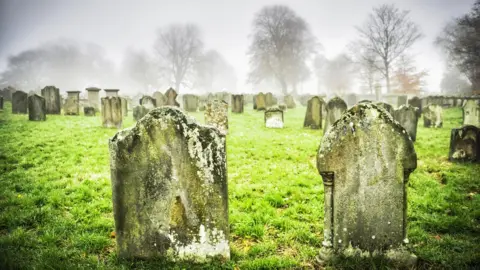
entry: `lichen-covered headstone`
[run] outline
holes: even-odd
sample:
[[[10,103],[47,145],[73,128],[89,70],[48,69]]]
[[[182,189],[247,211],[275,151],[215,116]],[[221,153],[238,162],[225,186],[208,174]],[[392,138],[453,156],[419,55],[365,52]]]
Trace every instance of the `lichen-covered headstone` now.
[[[100,97],[99,93],[101,89],[96,87],[88,87],[87,89],[86,87],[88,101],[89,105],[88,107],[93,107],[97,113],[98,112],[100,111]]]
[[[96,115],[96,111],[95,107],[87,106],[85,107],[84,108],[84,115],[87,116],[94,116]]]
[[[28,96],[28,110],[29,120],[32,121],[46,121],[46,101],[43,97],[36,94]]]
[[[204,112],[205,122],[206,125],[210,125],[215,127],[219,129],[222,134],[228,134],[228,105],[225,101],[221,100],[215,100],[206,104],[206,108]]]
[[[320,98],[316,96],[314,96],[308,101],[307,106],[306,114],[304,120],[304,125],[302,126],[307,127],[313,129],[321,129],[322,127],[322,102]]]
[[[292,109],[296,107],[296,104],[294,99],[292,95],[286,95],[284,98],[284,102],[288,109]]]
[[[449,159],[450,161],[469,162],[480,162],[480,128],[472,125],[467,125],[460,128],[452,129],[451,133],[450,144]]]
[[[199,125],[192,119],[187,118],[179,109],[171,107],[161,107],[153,110],[139,121],[133,128],[118,132],[109,142],[113,205],[118,256],[122,258],[164,258],[174,260],[183,260],[204,261],[210,257],[218,256],[228,259],[230,255],[228,240],[229,236],[227,170],[226,161],[225,136],[215,128]]]
[[[264,116],[265,126],[268,128],[283,128],[284,126],[284,121],[283,110],[277,107],[272,107],[270,108],[269,108],[265,111]]]
[[[473,125],[479,127],[480,127],[480,100],[470,99],[469,100],[468,99],[463,107],[463,125]]]
[[[272,93],[268,92],[265,95],[265,104],[266,108],[272,107],[273,106],[277,104],[276,99],[274,97]]]
[[[414,107],[410,105],[402,105],[396,110],[395,110],[393,115],[395,120],[401,124],[405,129],[408,133],[412,141],[416,141],[416,137],[418,121],[418,108]]]
[[[342,99],[338,97],[335,97],[328,101],[328,102],[326,106],[327,112],[326,110],[325,124],[324,133],[326,133],[330,128],[343,114],[347,109],[347,105]]]
[[[61,112],[61,101],[60,96],[59,89],[54,86],[47,86],[42,89],[41,90],[41,95],[45,98],[46,106],[46,113],[49,114],[60,114]]]
[[[381,107],[387,111],[392,117],[394,114],[394,110],[393,106],[387,103],[383,102],[379,102],[375,104],[380,107]]]
[[[264,110],[266,109],[266,105],[265,96],[261,91],[259,94],[255,95],[254,105],[254,109],[257,110]]]
[[[406,186],[409,175],[417,167],[417,159],[413,144],[404,128],[387,113],[373,103],[356,105],[346,112],[323,137],[317,156],[317,168],[323,179],[324,187],[324,236],[323,247],[320,253],[319,260],[324,261],[339,253],[348,256],[357,253],[377,252],[393,259],[398,258],[406,258],[402,263],[409,265],[415,261],[415,256],[408,253],[402,243],[408,242],[406,233],[407,225],[407,205]]]
[[[443,110],[441,106],[436,104],[430,104],[423,108],[422,112],[423,116],[424,123],[424,127],[430,127],[441,128],[443,125]]]
[[[12,94],[12,113],[15,114],[26,114],[27,112],[27,102],[28,94],[22,91],[17,91]]]
[[[101,99],[102,111],[101,109],[102,117],[102,123],[104,127],[109,128],[122,128],[122,120],[123,118],[121,104],[121,97],[112,97],[106,97]]]
[[[231,103],[232,109],[231,109],[233,113],[243,113],[244,107],[244,95],[232,95],[231,98],[232,98]]]
[[[199,99],[198,96],[191,94],[185,94],[183,97],[183,109],[188,112],[197,112],[199,103]]]
[[[160,107],[166,105],[167,101],[165,95],[162,93],[158,91],[157,91],[153,93],[153,97],[155,100],[156,107]]]
[[[178,95],[176,91],[172,88],[170,88],[166,91],[165,95],[166,99],[166,104],[164,105],[173,106],[179,107],[180,105],[176,100],[177,95]]]
[[[133,117],[135,121],[137,121],[139,120],[147,114],[150,110],[144,106],[142,105],[137,105],[139,106],[135,106],[133,110]]]
[[[67,98],[64,107],[64,114],[67,115],[78,115],[80,114],[79,103],[79,97],[80,91],[67,91]]]

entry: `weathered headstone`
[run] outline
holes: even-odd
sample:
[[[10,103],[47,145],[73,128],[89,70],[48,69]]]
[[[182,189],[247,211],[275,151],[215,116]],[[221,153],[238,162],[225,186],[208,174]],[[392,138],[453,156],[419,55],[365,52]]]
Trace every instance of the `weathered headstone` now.
[[[255,96],[254,105],[254,109],[257,110],[265,110],[266,108],[266,106],[265,95],[261,92]]]
[[[96,87],[90,87],[86,88],[89,107],[93,107],[97,113],[98,112],[100,111],[100,98],[99,93],[101,89]]]
[[[0,95],[3,96],[5,102],[6,101],[12,101],[12,97],[13,93],[17,91],[14,87],[10,86],[7,87],[0,91]]]
[[[87,116],[94,116],[96,115],[96,111],[94,107],[91,107],[87,106],[85,107],[84,108],[84,115]]]
[[[22,91],[17,91],[12,94],[12,113],[15,114],[26,114],[27,112],[27,100],[28,96],[27,93],[26,93]]]
[[[384,109],[393,117],[394,113],[394,110],[393,106],[387,103],[383,102],[380,102],[376,103],[376,105]]]
[[[407,105],[408,101],[408,97],[405,95],[399,95],[397,98],[397,108],[398,108],[403,105]]]
[[[170,88],[166,91],[165,95],[166,99],[166,104],[164,105],[173,106],[179,107],[180,105],[176,100],[177,95],[176,91],[172,88]]]
[[[191,94],[185,94],[183,97],[183,108],[185,111],[192,112],[197,112],[198,108],[199,101],[199,97],[195,95]]]
[[[296,104],[294,99],[292,95],[286,95],[284,98],[284,102],[286,105],[288,109],[292,109],[296,107]]]
[[[67,115],[78,115],[80,114],[79,103],[79,97],[80,91],[67,91],[67,98],[64,107],[64,114]]]
[[[480,100],[470,99],[469,100],[468,99],[463,107],[463,125],[471,125],[475,126],[480,127]]]
[[[480,130],[478,127],[471,125],[467,125],[457,129],[452,129],[451,134],[450,144],[449,159],[450,161],[471,162],[480,162]]]
[[[272,93],[268,92],[265,95],[265,104],[266,108],[272,107],[273,106],[277,104],[275,99]]]
[[[402,105],[396,110],[395,110],[393,115],[395,120],[401,124],[405,129],[408,133],[412,141],[416,141],[416,137],[418,120],[418,108],[414,107],[410,105]]]
[[[323,246],[319,257],[320,261],[325,261],[338,254],[349,256],[358,252],[363,254],[371,252],[387,256],[392,259],[398,259],[400,263],[411,267],[416,262],[416,257],[408,253],[403,244],[408,242],[406,233],[407,225],[407,205],[406,186],[410,173],[417,167],[417,159],[413,144],[403,127],[393,120],[390,114],[371,104],[357,104],[341,117],[336,123],[323,137],[317,156],[317,168],[323,179],[324,187],[324,237]]]
[[[128,102],[126,98],[122,97],[121,96],[121,100],[122,114],[124,116],[128,116]]]
[[[268,128],[283,128],[284,126],[284,121],[283,110],[277,107],[273,107],[266,109],[264,115],[265,125]]]
[[[408,104],[412,106],[417,108],[418,109],[417,112],[418,117],[420,117],[422,112],[422,103],[421,99],[415,96],[408,100]]]
[[[422,114],[423,112],[424,127],[430,127],[441,128],[443,125],[443,110],[441,106],[436,104],[431,104],[423,108]]]
[[[139,104],[144,106],[146,108],[150,110],[154,109],[156,106],[156,100],[152,97],[147,95],[143,95],[139,102]]]
[[[147,114],[150,110],[142,105],[137,105],[139,106],[135,106],[133,110],[133,117],[135,121],[137,121],[139,120]]]
[[[47,86],[42,89],[41,90],[41,95],[45,98],[46,106],[46,113],[49,114],[60,114],[61,112],[61,103],[59,89],[54,86]]]
[[[106,97],[118,97],[118,95],[119,89],[104,89],[105,93],[106,93]]]
[[[29,120],[32,121],[45,121],[46,119],[46,102],[45,98],[36,94],[28,96],[28,108]]]
[[[133,128],[120,131],[109,141],[113,207],[118,255],[122,258],[156,258],[161,257],[173,260],[183,260],[204,261],[211,257],[219,256],[229,260],[230,254],[228,241],[229,235],[228,210],[228,196],[225,136],[216,129],[198,124],[192,119],[187,118],[179,109],[170,107],[161,107],[153,110],[139,121]]]
[[[109,128],[120,128],[122,127],[122,123],[123,115],[122,117],[121,98],[119,97],[110,97],[106,97],[101,99],[102,111],[101,109],[102,117],[102,123],[104,127]]]
[[[231,95],[232,101],[231,99],[232,112],[235,113],[243,113],[244,107],[244,95]]]
[[[325,123],[324,134],[330,129],[333,124],[334,123],[340,118],[347,109],[347,105],[342,99],[338,97],[335,97],[328,101],[328,102],[326,106],[327,111],[326,112]]]
[[[153,93],[153,98],[155,99],[156,103],[156,107],[160,107],[166,105],[167,101],[165,95],[162,93],[158,91],[157,91]]]
[[[228,132],[228,105],[225,101],[221,100],[215,100],[206,104],[206,108],[204,112],[205,122],[206,125],[210,125],[216,127],[221,133],[226,135]]]
[[[0,96],[0,110],[3,110],[4,108],[4,100],[3,96]]]
[[[304,125],[302,126],[307,127],[313,129],[321,129],[322,127],[322,102],[320,98],[316,96],[314,96],[308,101],[307,106],[306,114],[304,120]]]

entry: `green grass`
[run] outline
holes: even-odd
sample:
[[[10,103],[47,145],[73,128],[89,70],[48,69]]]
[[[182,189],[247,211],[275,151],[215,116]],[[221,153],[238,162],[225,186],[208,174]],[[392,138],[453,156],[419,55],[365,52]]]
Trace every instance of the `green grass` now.
[[[11,115],[10,103],[6,103],[6,108],[0,115],[0,269],[159,269],[166,268],[189,269],[195,268],[244,269],[315,268],[315,259],[323,239],[323,184],[316,168],[316,153],[324,130],[302,129],[305,107],[287,111],[285,115],[285,128],[280,130],[264,128],[262,112],[253,111],[250,104],[243,115],[229,114],[229,134],[227,138],[230,221],[231,232],[230,243],[232,259],[226,263],[216,261],[211,264],[174,264],[161,261],[126,261],[116,258],[115,239],[110,238],[114,228],[111,195],[108,140],[117,130],[102,128],[100,117],[48,115],[46,122],[29,122],[26,115]],[[461,109],[456,108],[445,110],[444,128],[439,129],[424,129],[420,120],[415,148],[418,155],[418,168],[411,176],[408,186],[408,233],[412,248],[419,258],[418,269],[464,269],[480,267],[480,165],[451,163],[447,160],[451,128],[461,125]],[[328,268],[356,269],[360,268],[371,269],[395,268],[388,261],[367,258],[363,259],[342,259],[334,261]],[[123,126],[135,125],[130,114]],[[203,123],[203,113],[193,113],[194,117]]]

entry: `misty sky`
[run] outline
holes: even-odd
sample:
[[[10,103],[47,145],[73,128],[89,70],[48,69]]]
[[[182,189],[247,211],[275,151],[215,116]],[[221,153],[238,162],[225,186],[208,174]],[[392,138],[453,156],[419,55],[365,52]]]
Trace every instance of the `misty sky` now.
[[[427,69],[430,73],[426,87],[428,91],[439,91],[439,85],[445,63],[438,48],[433,45],[433,41],[447,21],[470,10],[474,0],[320,0],[293,0],[289,1],[249,0],[166,1],[74,0],[0,0],[0,72],[5,69],[8,56],[39,45],[50,40],[60,38],[69,38],[85,42],[94,42],[107,50],[109,58],[117,64],[121,63],[126,48],[131,47],[151,51],[155,37],[155,29],[173,23],[195,23],[201,28],[206,49],[217,49],[235,69],[238,77],[237,90],[248,90],[252,88],[244,83],[248,70],[248,59],[245,54],[250,43],[249,35],[254,14],[266,5],[277,4],[285,4],[294,10],[309,23],[311,30],[323,47],[323,52],[327,57],[332,57],[344,50],[346,45],[357,36],[354,26],[362,24],[373,7],[383,3],[394,3],[401,9],[408,9],[412,20],[420,25],[425,37],[413,47],[419,69]],[[305,92],[309,88],[316,88],[316,83],[312,80],[302,86]]]

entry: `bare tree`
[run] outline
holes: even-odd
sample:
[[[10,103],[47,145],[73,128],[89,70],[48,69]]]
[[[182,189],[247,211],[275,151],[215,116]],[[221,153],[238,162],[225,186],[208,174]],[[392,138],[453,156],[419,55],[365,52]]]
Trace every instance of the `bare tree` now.
[[[357,27],[360,36],[357,42],[359,46],[365,49],[368,53],[372,53],[380,58],[382,62],[382,68],[379,70],[386,80],[387,92],[391,91],[390,82],[390,75],[391,67],[395,60],[401,55],[417,41],[422,37],[419,27],[408,18],[409,11],[401,11],[393,5],[385,4],[373,9],[366,22],[361,27]]]
[[[355,77],[355,69],[353,61],[345,54],[341,54],[330,60],[321,55],[317,56],[314,61],[314,64],[316,71],[317,76],[321,82],[322,81],[324,85],[328,90],[326,90],[330,92],[339,95],[343,95],[351,90],[352,83]]]
[[[137,84],[141,87],[145,93],[149,88],[149,86],[153,86],[157,85],[160,76],[158,68],[153,60],[153,57],[149,56],[146,52],[141,50],[137,51],[133,49],[127,49],[124,56],[123,65],[123,73],[129,77]]]
[[[310,32],[308,24],[301,18],[297,16],[295,12],[286,6],[275,5],[262,8],[255,16],[253,23],[253,39],[248,52],[250,60],[250,70],[248,78],[249,82],[254,84],[258,84],[263,80],[273,79],[277,80],[282,89],[283,94],[288,94],[288,84],[294,87],[302,80],[306,78],[305,74],[308,69],[305,62],[313,54],[316,44],[315,39]]]
[[[235,91],[236,87],[236,77],[235,72],[233,68],[224,58],[220,53],[215,50],[209,50],[200,56],[195,66],[196,75],[195,84],[195,88],[203,89],[207,91],[221,91],[224,89],[228,89],[230,91]]]
[[[201,39],[199,28],[195,25],[191,24],[174,24],[164,28],[157,30],[157,38],[154,45],[155,50],[165,64],[164,68],[171,79],[171,81],[175,86],[175,90],[180,91],[180,86],[188,86],[188,78],[191,74],[195,63],[203,48],[203,43]]]

